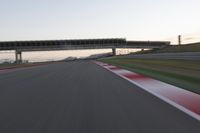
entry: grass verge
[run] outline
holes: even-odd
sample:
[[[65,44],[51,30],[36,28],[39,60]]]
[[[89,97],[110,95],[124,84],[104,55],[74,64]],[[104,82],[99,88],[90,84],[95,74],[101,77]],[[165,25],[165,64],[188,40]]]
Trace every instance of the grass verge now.
[[[10,64],[0,64],[0,70],[7,69],[21,68],[24,67],[30,67],[42,65],[54,63],[55,62],[42,62],[38,63],[29,63],[15,64],[16,63]]]
[[[107,58],[98,60],[100,61],[118,66],[147,76],[151,77],[164,82],[174,85],[193,92],[200,94],[200,62],[195,61],[179,60],[170,60],[150,59],[137,59],[117,57],[112,57],[114,58]]]

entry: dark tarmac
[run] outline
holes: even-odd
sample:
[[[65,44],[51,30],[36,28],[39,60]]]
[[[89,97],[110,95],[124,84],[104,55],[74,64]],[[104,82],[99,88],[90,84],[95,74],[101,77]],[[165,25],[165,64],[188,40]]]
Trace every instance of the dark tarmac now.
[[[66,62],[41,66],[16,70],[8,72],[0,72],[0,133],[200,133],[200,122],[194,119],[186,114],[166,103],[138,87],[121,78],[90,61],[77,61],[73,62]]]

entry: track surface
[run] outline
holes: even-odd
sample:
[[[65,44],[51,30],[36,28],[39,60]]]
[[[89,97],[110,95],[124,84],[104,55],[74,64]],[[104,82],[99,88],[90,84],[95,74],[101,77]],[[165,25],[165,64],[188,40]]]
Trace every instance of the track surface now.
[[[62,133],[66,132],[71,133],[180,133],[199,133],[200,129],[200,122],[192,118],[184,113],[162,101],[134,85],[97,65],[89,61],[79,61],[75,62],[69,62],[36,67],[8,72],[0,72],[0,133],[12,133],[16,132],[25,133]]]

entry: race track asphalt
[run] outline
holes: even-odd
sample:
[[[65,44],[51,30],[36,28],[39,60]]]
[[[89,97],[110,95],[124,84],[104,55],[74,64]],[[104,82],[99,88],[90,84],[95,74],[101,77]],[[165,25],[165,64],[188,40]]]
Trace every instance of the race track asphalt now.
[[[90,61],[76,61],[72,62],[66,62],[41,66],[10,71],[0,72],[0,133],[200,133],[200,122],[159,99],[138,87],[119,77],[114,74]]]

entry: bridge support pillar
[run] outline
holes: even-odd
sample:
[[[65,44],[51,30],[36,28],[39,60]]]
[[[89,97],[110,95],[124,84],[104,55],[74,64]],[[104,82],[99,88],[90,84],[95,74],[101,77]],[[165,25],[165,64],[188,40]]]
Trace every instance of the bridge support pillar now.
[[[112,48],[113,57],[114,56],[116,56],[116,48]]]
[[[22,52],[18,50],[16,50],[15,53],[15,60],[16,58],[15,62],[18,63],[22,63]]]

